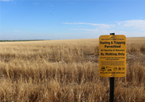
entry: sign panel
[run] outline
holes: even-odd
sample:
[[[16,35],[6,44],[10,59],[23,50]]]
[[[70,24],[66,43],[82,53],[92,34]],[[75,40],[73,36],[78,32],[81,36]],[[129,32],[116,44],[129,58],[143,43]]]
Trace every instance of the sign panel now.
[[[99,38],[99,75],[102,77],[125,77],[126,73],[126,37],[123,35],[101,35]]]

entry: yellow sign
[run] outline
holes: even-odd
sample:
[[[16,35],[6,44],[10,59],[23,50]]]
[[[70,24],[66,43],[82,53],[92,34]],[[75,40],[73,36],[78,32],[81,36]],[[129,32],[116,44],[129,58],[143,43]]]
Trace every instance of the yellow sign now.
[[[101,35],[99,38],[99,75],[102,77],[125,77],[126,73],[126,37],[123,35]]]

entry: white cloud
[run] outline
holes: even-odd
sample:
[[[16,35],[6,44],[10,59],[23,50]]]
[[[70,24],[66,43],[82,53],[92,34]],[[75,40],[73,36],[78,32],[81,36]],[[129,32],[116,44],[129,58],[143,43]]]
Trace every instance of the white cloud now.
[[[86,25],[98,26],[100,28],[109,28],[114,27],[114,25],[104,24],[100,24],[92,23],[88,23],[78,22],[74,23],[64,22],[62,23],[64,24],[77,25],[77,24]]]
[[[121,21],[115,24],[109,25],[111,24],[101,24],[91,23],[77,22],[75,23],[63,22],[63,24],[76,25],[80,24],[83,25],[88,25],[97,26],[99,28],[110,28],[111,29],[112,28],[117,29],[115,28],[119,29],[126,28],[130,28],[131,30],[131,28],[145,31],[145,20],[128,20],[126,21]]]
[[[117,34],[124,34],[129,37],[141,36],[145,36],[145,20],[128,20],[126,21],[122,21],[116,22],[116,23],[111,25],[109,24],[104,24],[88,23],[79,22],[73,23],[65,22],[62,24],[76,25],[80,24],[84,25],[82,24],[87,25],[96,26],[96,29],[82,29],[84,28],[80,29],[69,29],[72,30],[77,30],[84,31],[88,31],[92,34],[108,34],[113,32]]]
[[[128,27],[136,29],[145,31],[145,20],[130,20],[126,21],[120,22],[120,25],[123,27]]]
[[[69,29],[72,30],[77,30],[88,31],[97,31],[99,29]]]

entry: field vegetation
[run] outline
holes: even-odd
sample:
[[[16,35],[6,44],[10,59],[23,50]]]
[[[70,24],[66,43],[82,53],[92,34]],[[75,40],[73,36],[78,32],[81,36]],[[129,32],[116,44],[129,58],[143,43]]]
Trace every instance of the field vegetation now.
[[[0,42],[0,101],[3,102],[109,102],[109,78],[99,76],[99,67],[98,63],[99,59],[99,48],[98,39],[84,39],[82,40],[59,40],[22,42]],[[115,102],[145,102],[145,38],[127,38],[127,73],[126,77],[120,78],[115,78]]]

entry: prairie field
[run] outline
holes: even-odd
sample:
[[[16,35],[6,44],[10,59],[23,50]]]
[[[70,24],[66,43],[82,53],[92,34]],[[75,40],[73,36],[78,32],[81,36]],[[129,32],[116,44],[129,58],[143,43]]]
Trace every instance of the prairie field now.
[[[99,43],[98,39],[79,39],[77,40],[54,40],[44,41],[10,42],[0,42],[0,102],[109,102],[109,77],[99,77]],[[114,102],[145,102],[145,37],[141,37],[139,38],[127,38],[127,72],[126,77],[120,78],[115,78],[115,85]]]

